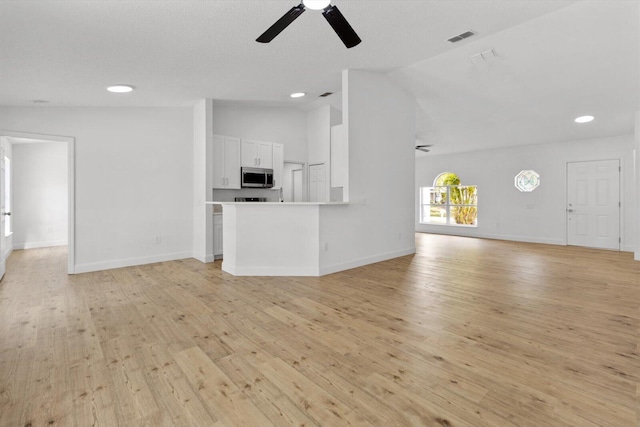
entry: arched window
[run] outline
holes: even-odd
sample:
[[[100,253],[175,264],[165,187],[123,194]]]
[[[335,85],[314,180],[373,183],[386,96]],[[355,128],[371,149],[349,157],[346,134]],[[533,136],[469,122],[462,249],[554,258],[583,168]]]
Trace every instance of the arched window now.
[[[443,172],[436,176],[431,187],[420,187],[420,223],[425,224],[433,224],[467,226],[477,227],[477,186],[467,186],[461,185],[461,181],[457,174],[450,172]]]
[[[443,172],[438,175],[434,180],[433,186],[435,187],[439,186],[456,185],[460,185],[460,179],[455,173],[451,172]]]

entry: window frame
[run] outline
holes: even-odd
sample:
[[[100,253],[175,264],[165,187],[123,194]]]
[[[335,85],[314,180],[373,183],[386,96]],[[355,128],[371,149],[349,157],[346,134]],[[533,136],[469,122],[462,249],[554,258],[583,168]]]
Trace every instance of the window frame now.
[[[476,185],[457,185],[439,186],[436,185],[432,186],[419,188],[419,223],[423,225],[448,226],[471,228],[477,228],[478,224],[478,220],[477,216],[478,208],[477,200],[478,194]],[[473,197],[475,204],[464,203],[457,204],[451,202],[451,188],[474,188],[474,193]],[[475,218],[473,224],[460,224],[455,221],[455,217],[452,214],[453,208],[460,207],[475,208]],[[445,215],[445,223],[437,222],[425,221],[425,218],[433,218],[431,214],[432,206],[439,206],[444,207]],[[437,189],[447,189],[444,198],[444,202],[438,203],[431,203],[431,193]],[[425,216],[425,209],[429,210],[429,215]],[[425,203],[425,192],[429,195]],[[443,194],[442,190],[437,192]]]

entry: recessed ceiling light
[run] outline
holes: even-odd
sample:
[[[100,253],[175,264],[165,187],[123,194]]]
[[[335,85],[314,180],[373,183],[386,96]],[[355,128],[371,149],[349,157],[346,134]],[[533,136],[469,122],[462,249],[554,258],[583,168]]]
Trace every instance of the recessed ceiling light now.
[[[330,4],[330,0],[303,0],[303,2],[304,6],[310,9],[316,10],[320,10],[325,8]]]
[[[296,92],[298,93],[293,93],[289,96],[292,98],[298,98],[303,97],[307,94],[303,92]]]
[[[32,103],[37,104],[46,104],[50,102],[47,100],[35,99],[37,100],[32,100]]]
[[[594,116],[587,115],[585,116],[581,116],[576,118],[575,121],[577,123],[586,123],[590,122],[594,120]]]
[[[114,85],[112,86],[107,87],[107,91],[114,93],[127,93],[133,91],[134,87],[129,85]]]

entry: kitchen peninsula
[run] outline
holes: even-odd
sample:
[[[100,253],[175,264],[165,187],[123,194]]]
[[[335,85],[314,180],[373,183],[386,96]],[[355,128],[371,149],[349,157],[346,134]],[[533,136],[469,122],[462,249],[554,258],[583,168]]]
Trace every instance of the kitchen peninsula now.
[[[222,206],[224,218],[223,239],[224,255],[222,265],[223,271],[239,276],[253,275],[258,276],[318,276],[322,274],[320,266],[321,251],[329,251],[328,244],[322,238],[323,233],[329,232],[322,228],[323,218],[328,210],[343,209],[350,203],[336,202],[321,203],[305,202],[276,203],[266,202],[261,203],[241,202],[206,202],[206,204]]]

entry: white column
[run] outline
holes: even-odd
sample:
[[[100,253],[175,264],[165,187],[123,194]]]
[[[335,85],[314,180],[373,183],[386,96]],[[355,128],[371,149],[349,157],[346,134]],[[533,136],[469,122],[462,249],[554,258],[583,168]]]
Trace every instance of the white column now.
[[[636,209],[635,213],[636,235],[636,239],[634,259],[640,261],[640,111],[636,111],[635,116],[635,156],[634,160],[635,172],[635,189]],[[638,18],[640,22],[640,12]],[[637,77],[640,81],[640,76]],[[640,98],[640,92],[638,95]]]
[[[202,100],[193,107],[194,123],[193,143],[194,147],[194,180],[193,233],[193,257],[203,262],[213,262],[213,218],[211,205],[205,205],[205,201],[211,200],[212,196],[212,138],[213,104],[212,100]]]

